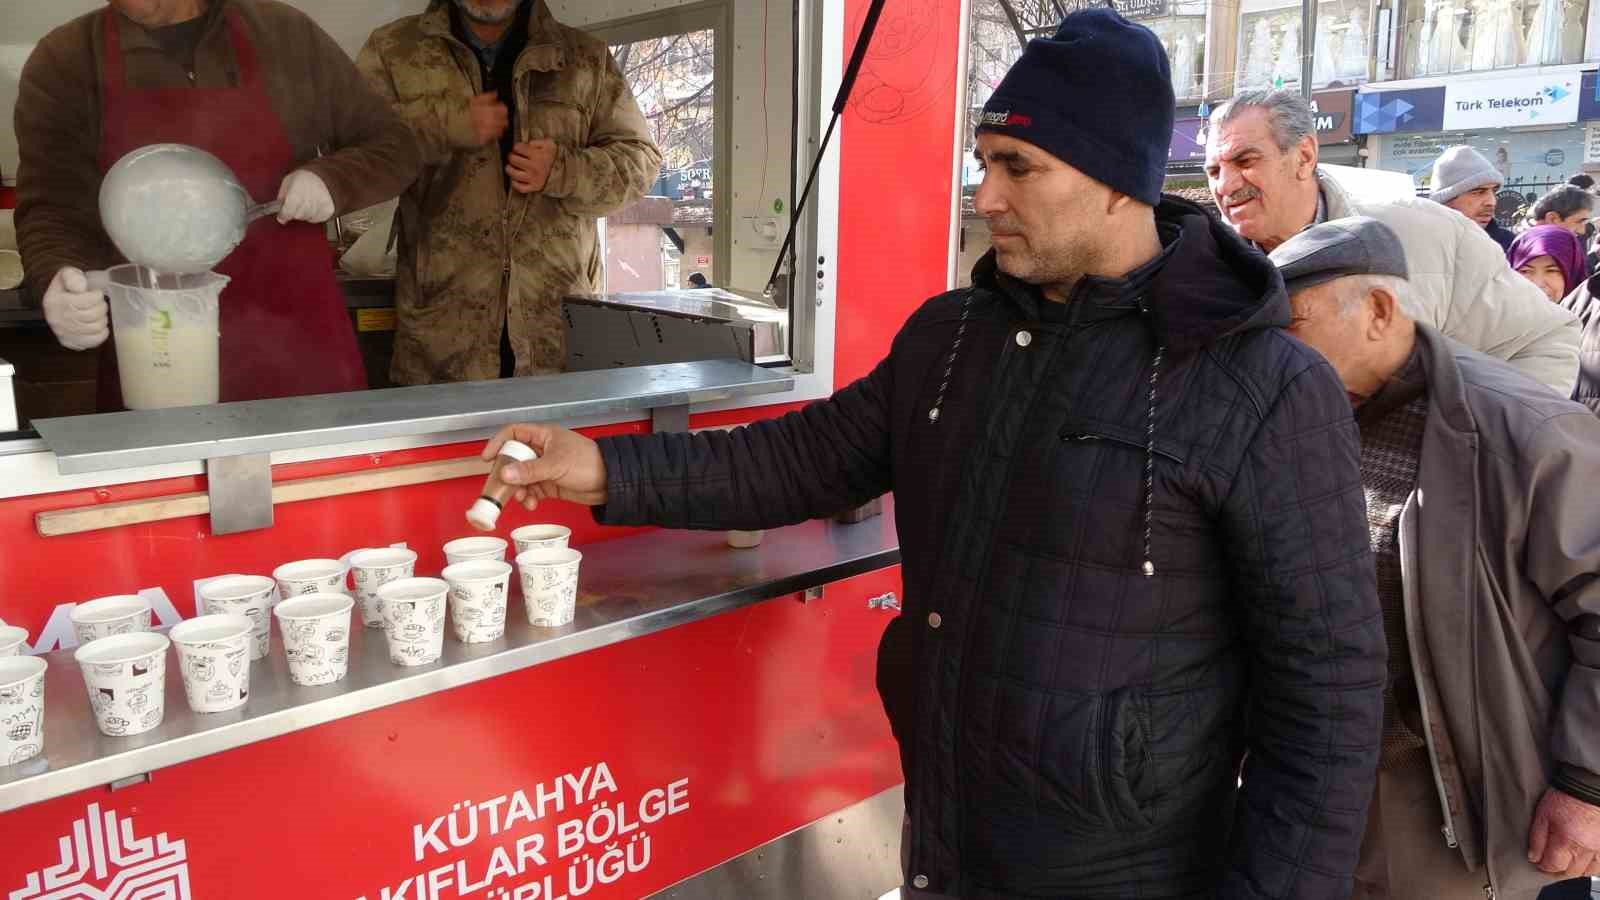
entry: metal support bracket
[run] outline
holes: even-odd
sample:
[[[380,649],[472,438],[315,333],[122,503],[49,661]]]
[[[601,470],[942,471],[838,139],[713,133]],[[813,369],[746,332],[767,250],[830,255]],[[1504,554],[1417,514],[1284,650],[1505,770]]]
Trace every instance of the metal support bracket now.
[[[806,589],[800,596],[800,602],[807,603],[822,599],[824,595],[824,588],[819,586]]]
[[[152,773],[144,773],[126,777],[112,781],[108,786],[110,790],[114,792],[147,783],[152,781]]]
[[[652,432],[657,433],[680,433],[689,431],[689,419],[690,407],[686,405],[656,407],[651,409]]]
[[[212,534],[218,536],[269,528],[274,524],[270,452],[209,459],[206,464]]]

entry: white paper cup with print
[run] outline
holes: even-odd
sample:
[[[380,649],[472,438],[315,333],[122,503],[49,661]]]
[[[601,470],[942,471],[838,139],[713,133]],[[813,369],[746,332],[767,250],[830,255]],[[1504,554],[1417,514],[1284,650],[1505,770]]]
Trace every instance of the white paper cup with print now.
[[[358,551],[349,557],[354,584],[354,590],[363,625],[370,628],[380,628],[384,626],[379,588],[390,582],[414,576],[418,554],[412,550],[401,548],[377,548]]]
[[[447,567],[442,574],[450,589],[448,604],[453,630],[458,640],[464,643],[480,643],[496,640],[504,635],[509,584],[513,568],[511,564],[497,560],[474,560]]]
[[[76,638],[80,646],[101,638],[150,631],[153,611],[149,601],[135,595],[113,595],[92,600],[76,605],[70,616]]]
[[[248,698],[250,659],[254,643],[254,623],[243,615],[211,614],[188,620],[174,627],[168,634],[176,649],[185,693],[191,709],[197,713],[213,713],[227,711],[243,705]]]
[[[285,564],[274,570],[273,576],[278,585],[280,600],[287,600],[294,597],[320,593],[346,593],[346,581],[349,570],[345,563],[335,559],[307,559]]]
[[[27,630],[16,626],[0,625],[0,658],[17,656],[22,653],[29,635]]]
[[[166,635],[146,632],[100,638],[77,649],[74,654],[82,672],[97,725],[103,734],[115,737],[130,736],[145,733],[159,726],[163,720],[166,659],[170,641]]]
[[[272,609],[277,600],[277,584],[274,579],[257,575],[230,575],[212,580],[200,588],[201,614],[241,615],[252,623],[252,660],[265,659],[270,653]]]
[[[512,531],[510,536],[515,545],[517,556],[535,549],[563,549],[568,548],[572,532],[569,527],[552,524],[533,524],[520,527]]]
[[[354,600],[340,591],[307,595],[282,601],[274,610],[278,619],[292,682],[304,686],[327,685],[341,680],[347,675]]]
[[[532,550],[518,556],[517,561],[527,614],[530,624],[541,627],[558,627],[574,621],[579,571],[582,555],[579,551],[567,548],[550,550]]]
[[[47,664],[43,657],[15,656],[0,659],[0,766],[17,764],[37,756],[43,748],[44,681]]]
[[[480,559],[490,559],[504,561],[509,544],[502,538],[487,536],[478,536],[457,539],[446,543],[443,548],[448,565]]]
[[[390,583],[380,589],[385,619],[385,631],[391,662],[402,666],[425,665],[436,661],[442,656],[447,599],[451,587],[446,581],[432,578],[413,578]]]

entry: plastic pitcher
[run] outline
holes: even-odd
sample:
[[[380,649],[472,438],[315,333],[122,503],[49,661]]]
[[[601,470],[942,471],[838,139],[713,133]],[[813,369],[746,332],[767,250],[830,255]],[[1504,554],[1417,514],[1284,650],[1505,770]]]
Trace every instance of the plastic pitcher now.
[[[132,411],[213,404],[219,401],[219,295],[230,279],[215,273],[183,274],[158,274],[140,266],[128,264],[107,269],[105,289],[110,308],[124,404]]]

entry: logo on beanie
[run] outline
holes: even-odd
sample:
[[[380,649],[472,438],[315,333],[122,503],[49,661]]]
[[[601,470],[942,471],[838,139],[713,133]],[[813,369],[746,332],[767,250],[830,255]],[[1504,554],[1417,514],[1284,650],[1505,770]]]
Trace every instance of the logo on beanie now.
[[[1002,127],[1012,126],[1023,127],[1031,127],[1033,123],[1032,117],[1025,114],[1015,113],[1008,111],[986,111],[982,113],[980,120],[980,126]]]

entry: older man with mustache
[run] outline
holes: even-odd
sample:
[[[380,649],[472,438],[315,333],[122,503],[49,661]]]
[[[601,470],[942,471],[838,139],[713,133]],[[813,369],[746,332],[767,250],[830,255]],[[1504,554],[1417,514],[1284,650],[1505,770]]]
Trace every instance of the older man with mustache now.
[[[1208,182],[1225,221],[1266,253],[1314,224],[1358,214],[1381,220],[1398,234],[1411,268],[1413,289],[1408,295],[1406,314],[1473,348],[1505,361],[1564,396],[1570,396],[1577,378],[1580,326],[1574,316],[1551,303],[1506,265],[1503,251],[1476,222],[1432,200],[1405,197],[1378,203],[1355,200],[1318,166],[1318,144],[1309,104],[1296,93],[1260,91],[1241,94],[1217,109],[1210,120],[1206,164]]]

